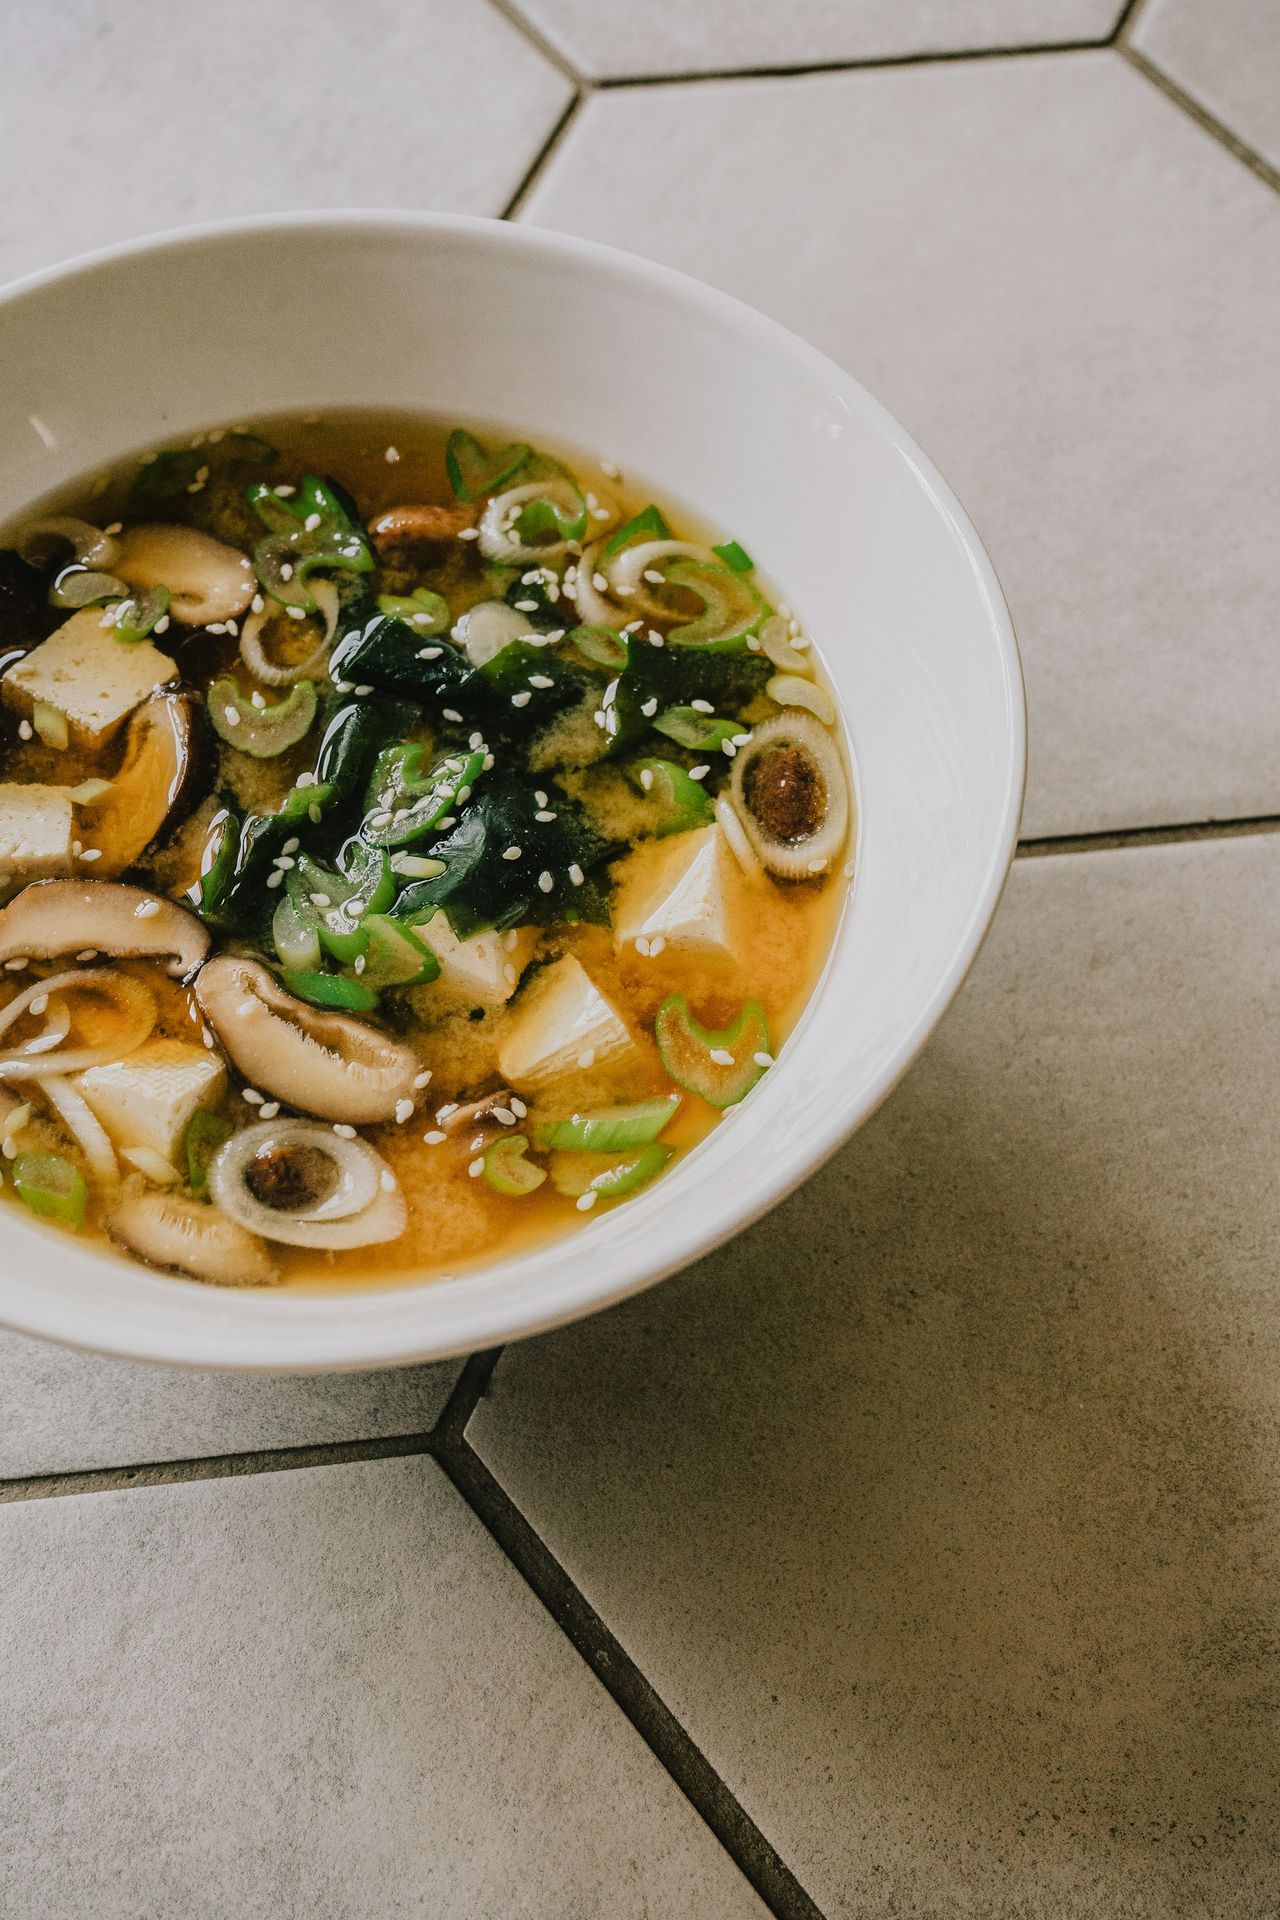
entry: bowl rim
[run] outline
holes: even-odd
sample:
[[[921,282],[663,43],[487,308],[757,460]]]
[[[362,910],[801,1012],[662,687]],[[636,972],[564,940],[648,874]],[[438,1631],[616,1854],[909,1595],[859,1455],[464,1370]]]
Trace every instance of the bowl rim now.
[[[676,269],[594,240],[492,217],[398,209],[352,208],[259,213],[183,225],[86,251],[0,286],[0,308],[119,262],[182,253],[219,240],[326,229],[341,241],[380,231],[428,240],[441,233],[496,251],[514,249],[572,266],[587,263],[731,327],[831,385],[902,456],[934,499],[963,549],[983,595],[998,651],[1007,729],[998,825],[965,927],[928,997],[874,1078],[849,1105],[834,1112],[813,1139],[786,1164],[762,1168],[747,1204],[687,1218],[675,1253],[595,1272],[595,1285],[563,1288],[559,1299],[542,1296],[526,1312],[497,1312],[477,1301],[469,1332],[426,1340],[357,1316],[341,1331],[252,1325],[252,1311],[215,1337],[162,1313],[140,1329],[131,1315],[122,1327],[104,1310],[88,1316],[56,1289],[14,1306],[0,1294],[0,1325],[90,1352],[163,1366],[278,1374],[395,1366],[447,1359],[561,1326],[629,1298],[700,1259],[756,1222],[802,1185],[880,1107],[912,1067],[972,969],[1000,902],[1015,854],[1027,779],[1026,689],[1016,631],[996,570],[972,521],[951,486],[893,414],[837,361],[752,305]],[[399,1300],[467,1286],[466,1272],[451,1280],[415,1282],[332,1296],[347,1301]],[[825,989],[820,978],[810,1008]]]

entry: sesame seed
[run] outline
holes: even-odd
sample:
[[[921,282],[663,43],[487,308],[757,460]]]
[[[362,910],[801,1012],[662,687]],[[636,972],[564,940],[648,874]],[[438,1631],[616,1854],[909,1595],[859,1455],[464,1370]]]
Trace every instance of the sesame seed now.
[[[557,816],[555,812],[544,808],[537,811],[534,817],[537,822],[543,824],[553,823]]]
[[[649,952],[651,957],[657,957],[665,948],[667,943],[665,937],[661,933],[651,937],[649,944]]]
[[[529,676],[529,686],[538,689],[550,689],[555,685],[554,680],[549,676],[541,674],[534,674]]]
[[[169,613],[164,613],[156,622],[153,629],[154,634],[162,634],[168,631],[171,622]]]
[[[636,936],[634,943],[636,951],[643,957],[648,957],[650,949],[648,937],[641,934]]]
[[[104,528],[105,535],[114,535],[120,533],[123,529],[123,523],[119,521],[114,521]]]
[[[231,726],[238,726],[241,722],[241,716],[237,708],[228,704],[224,709],[224,721]]]
[[[457,538],[464,540],[475,540],[479,538],[479,530],[476,528],[464,528],[458,531]]]
[[[399,1124],[404,1124],[412,1115],[414,1111],[414,1102],[406,1097],[397,1101],[394,1111],[395,1121]]]
[[[530,612],[537,611],[538,605],[537,600],[525,599],[513,603],[515,609],[526,613]]]
[[[746,643],[748,650],[758,653],[762,650],[762,645],[758,637],[754,635],[748,635]]]
[[[592,518],[603,521],[608,521],[612,516],[609,509],[602,507],[595,507],[590,510]]]
[[[346,1139],[354,1139],[356,1135],[356,1129],[348,1123],[335,1123],[332,1129],[337,1136]]]
[[[18,730],[20,738],[26,741],[32,738],[33,729],[29,721],[23,719],[19,724]]]
[[[490,752],[486,752],[483,762],[483,770],[488,771],[492,769],[495,763],[494,755]]]
[[[435,1129],[424,1134],[423,1138],[424,1144],[436,1145],[444,1142],[447,1136],[442,1130]]]
[[[539,874],[537,883],[540,890],[549,894],[554,888],[554,879],[552,874],[545,870]]]
[[[442,652],[442,648],[436,646],[423,648],[417,652],[417,658],[427,661],[439,658]]]
[[[662,635],[651,629],[647,635],[650,645],[656,648],[662,648],[665,643]]]
[[[264,695],[255,689],[250,696],[251,702],[255,708],[261,710],[265,708],[266,702]]]
[[[754,1053],[752,1057],[755,1064],[763,1068],[771,1067],[774,1063],[774,1057],[769,1052],[761,1050]]]
[[[32,1015],[40,1015],[46,1011],[48,1004],[48,997],[45,993],[35,997],[29,1004],[29,1010]]]
[[[92,948],[80,951],[76,956],[78,961],[84,963],[89,962],[97,958],[97,950]]]
[[[327,908],[332,904],[331,897],[325,892],[313,892],[308,896],[311,904],[319,908]]]
[[[288,605],[285,610],[289,618],[297,620],[304,620],[307,616],[307,610],[300,606]]]
[[[458,1102],[450,1102],[445,1104],[437,1110],[436,1117],[438,1121],[442,1122],[458,1111]]]
[[[608,589],[608,582],[605,576],[601,572],[595,571],[592,577],[592,584],[596,591],[603,594]]]
[[[6,970],[13,971],[24,970],[29,964],[28,958],[24,957],[16,957],[4,963]]]
[[[711,715],[714,711],[713,703],[700,698],[695,698],[690,701],[690,705],[694,711]]]
[[[394,445],[390,445],[385,449],[384,459],[389,464],[393,464],[398,463],[401,457],[400,453]]]
[[[714,1048],[710,1050],[709,1057],[715,1064],[731,1067],[735,1064],[734,1056],[727,1050],[723,1048]]]
[[[590,1068],[595,1064],[596,1056],[596,1049],[588,1048],[578,1056],[577,1063],[579,1068],[585,1070]]]
[[[518,1097],[512,1096],[510,1103],[511,1111],[515,1114],[517,1118],[523,1118],[527,1116],[528,1108]]]
[[[727,757],[731,759],[735,757],[738,750],[736,743],[732,738],[727,738],[721,741],[721,750]]]
[[[518,845],[514,845],[504,850],[502,857],[504,860],[513,861],[521,859],[523,850]]]
[[[367,960],[365,954],[359,954],[352,965],[357,976],[361,975],[365,970]]]
[[[201,1036],[202,1040],[206,1046],[212,1048],[214,1044],[214,1038],[210,1029],[206,1025],[201,1025]]]
[[[462,720],[462,716],[457,710],[450,708],[444,708],[442,711],[442,717],[446,720],[455,724],[460,724]]]
[[[280,569],[280,576],[282,580],[287,581],[292,579],[294,570],[292,564],[288,563],[284,563]]]
[[[710,771],[710,767],[706,764],[702,764],[689,770],[689,777],[695,781],[704,779]]]
[[[664,584],[664,577],[660,571],[656,569],[650,568],[643,571],[643,579],[647,582],[655,584]]]
[[[516,1122],[516,1117],[513,1111],[504,1107],[496,1106],[491,1109],[492,1115],[502,1126],[514,1126]]]
[[[86,862],[91,862],[100,858],[102,854],[102,849],[98,848],[90,848],[84,850],[81,855],[82,860]]]
[[[261,1118],[268,1120],[275,1118],[280,1113],[280,1104],[277,1100],[261,1104],[260,1111]]]
[[[585,1212],[591,1210],[598,1200],[598,1191],[590,1190],[578,1197],[575,1203],[577,1210]]]
[[[379,1186],[383,1192],[395,1192],[397,1184],[395,1177],[389,1168],[384,1167],[379,1173]]]
[[[248,1103],[257,1105],[262,1103],[264,1099],[263,1093],[251,1087],[247,1087],[243,1090],[242,1097]]]
[[[161,910],[159,900],[149,899],[140,902],[134,911],[136,917],[140,919],[148,919],[156,916]]]
[[[585,877],[582,868],[576,862],[571,864],[568,870],[568,876],[572,885],[576,887],[583,885]]]
[[[606,710],[596,710],[592,716],[594,723],[603,728],[607,725],[608,716]]]
[[[517,708],[522,708],[530,702],[532,695],[530,691],[526,690],[511,696],[511,704]]]
[[[315,772],[307,771],[298,775],[295,784],[299,788],[308,787],[315,783]],[[295,839],[292,844],[294,849],[298,843]],[[286,850],[290,850],[287,845]]]
[[[516,968],[511,962],[506,962],[503,967],[503,973],[504,983],[511,988],[515,986],[518,976]]]
[[[83,850],[81,841],[77,839],[73,839],[71,843],[71,851],[76,857],[80,856]]]
[[[366,697],[372,694],[373,690],[372,684],[357,684],[354,690],[357,697]]]
[[[658,701],[656,697],[652,697],[641,703],[641,711],[644,716],[650,718],[656,714],[658,706]]]
[[[481,1156],[473,1160],[468,1167],[468,1173],[473,1179],[481,1176],[484,1170],[484,1158]]]
[[[620,477],[620,470],[617,465],[609,461],[600,460],[600,469],[607,477],[615,480]]]
[[[278,498],[286,499],[291,497],[295,494],[296,490],[295,486],[284,484],[276,485],[273,490]]]
[[[283,856],[289,856],[296,853],[300,845],[300,839],[296,836],[292,836],[284,843],[281,851]]]
[[[352,692],[354,683],[346,680],[338,680],[335,684],[336,691],[342,694],[348,694]]]
[[[0,1145],[0,1150],[8,1160],[15,1159],[18,1151],[15,1141],[7,1136]]]

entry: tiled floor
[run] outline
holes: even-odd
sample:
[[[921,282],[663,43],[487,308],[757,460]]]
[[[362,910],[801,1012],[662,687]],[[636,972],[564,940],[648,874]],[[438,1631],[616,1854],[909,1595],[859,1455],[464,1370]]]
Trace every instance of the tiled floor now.
[[[1033,725],[1028,840],[1074,836],[1075,851],[1021,860],[980,968],[921,1065],[872,1125],[784,1209],[698,1268],[610,1315],[467,1366],[322,1380],[244,1381],[132,1368],[0,1337],[0,1912],[17,1920],[313,1914],[322,1920],[844,1917],[1270,1920],[1280,1909],[1280,1287],[1276,1279],[1280,837],[1280,377],[1280,11],[1253,0],[793,0],[793,4],[444,0],[164,8],[157,0],[56,0],[0,16],[0,110],[10,182],[0,223],[5,278],[95,242],[211,214],[321,203],[459,207],[607,237],[740,291],[840,357],[907,421],[972,506],[1009,591],[1025,648]]]

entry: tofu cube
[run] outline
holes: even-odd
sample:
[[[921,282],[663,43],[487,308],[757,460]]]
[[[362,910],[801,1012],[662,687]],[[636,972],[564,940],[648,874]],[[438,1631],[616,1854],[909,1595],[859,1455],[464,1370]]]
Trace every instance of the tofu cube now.
[[[66,718],[72,743],[91,750],[107,745],[131,712],[159,686],[175,678],[175,661],[147,641],[130,645],[115,638],[113,629],[102,627],[102,609],[88,607],[76,613],[4,674],[2,688],[5,703],[29,718],[36,702],[46,703]]]
[[[442,972],[429,991],[436,996],[442,987],[470,1006],[497,1007],[511,998],[539,940],[537,928],[519,928],[503,934],[490,929],[460,940],[454,935],[444,911],[437,911],[428,922],[418,924],[414,929],[435,953]]]
[[[187,1123],[198,1107],[215,1105],[226,1089],[226,1070],[221,1060],[207,1049],[177,1039],[159,1039],[148,1042],[123,1059],[93,1067],[72,1076],[72,1080],[116,1146],[151,1148],[176,1165]]]
[[[501,1076],[518,1089],[616,1062],[625,1054],[638,1051],[625,1021],[595,985],[578,960],[570,954],[551,964],[536,978],[513,1017],[511,1026],[501,1043],[498,1058]]]
[[[735,911],[741,900],[741,872],[720,826],[712,825],[641,846],[628,858],[620,874],[614,901],[615,946],[620,949],[642,938],[647,941],[661,936],[667,946],[709,957],[730,958],[741,943],[734,940]]]
[[[74,832],[74,810],[69,788],[30,784],[0,783],[0,879],[49,877],[70,874],[76,864],[72,851]]]

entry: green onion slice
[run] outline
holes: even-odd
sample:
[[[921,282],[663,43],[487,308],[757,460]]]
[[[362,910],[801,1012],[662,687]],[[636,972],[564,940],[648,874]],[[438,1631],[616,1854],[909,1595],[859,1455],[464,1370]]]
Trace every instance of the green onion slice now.
[[[703,714],[690,706],[673,706],[665,710],[652,721],[654,729],[684,748],[694,751],[720,750],[724,741],[749,731],[742,723]]]
[[[540,1141],[547,1148],[607,1152],[647,1145],[654,1141],[674,1116],[681,1104],[680,1096],[674,1093],[636,1103],[575,1114],[566,1119],[549,1123],[541,1129]]]
[[[318,708],[318,697],[314,683],[305,680],[293,683],[286,698],[270,706],[258,707],[245,697],[232,679],[224,677],[214,681],[207,693],[208,712],[214,730],[224,742],[256,759],[275,757],[298,743],[312,727]]]
[[[348,975],[320,971],[285,969],[282,978],[287,990],[298,998],[318,1006],[350,1012],[365,1013],[375,1010],[378,1003],[378,994],[361,980]]]
[[[457,499],[470,502],[507,484],[519,473],[531,456],[531,448],[523,443],[513,443],[489,453],[475,436],[459,428],[450,435],[446,449],[445,461],[448,477]]]
[[[522,1134],[504,1134],[487,1148],[483,1157],[483,1177],[497,1192],[510,1197],[525,1196],[537,1190],[548,1178],[545,1170],[527,1157],[530,1142]]]
[[[751,557],[739,543],[732,540],[713,547],[712,551],[719,557],[730,570],[736,573],[748,573],[754,570],[754,563]]]
[[[395,881],[385,852],[362,841],[347,842],[336,870],[326,868],[304,853],[298,855],[295,867],[286,874],[285,888],[298,922],[312,930],[322,950],[343,963],[354,962],[369,946],[369,934],[364,924],[367,915],[384,913],[395,896]]]
[[[90,570],[75,563],[60,571],[49,591],[49,600],[52,605],[65,609],[79,609],[128,596],[128,589],[124,582],[105,572]]]
[[[188,1172],[188,1183],[194,1192],[202,1192],[207,1187],[207,1168],[216,1151],[230,1136],[232,1129],[229,1123],[214,1111],[198,1107],[188,1122],[183,1137],[183,1146]]]
[[[114,637],[123,644],[137,644],[149,636],[158,622],[169,610],[169,589],[163,585],[157,585],[140,592],[136,592],[115,604],[112,609]]]
[[[360,977],[364,985],[377,991],[429,982],[438,977],[440,968],[436,955],[412,928],[384,914],[368,914],[361,924],[369,940]]]
[[[644,1185],[665,1167],[673,1156],[674,1149],[653,1141],[634,1153],[610,1154],[590,1152],[555,1152],[551,1164],[551,1179],[559,1192],[578,1199],[591,1192],[605,1200],[621,1199]]]
[[[743,651],[747,640],[774,612],[745,576],[726,567],[684,555],[670,561],[665,570],[666,585],[685,589],[702,600],[703,610],[694,620],[672,628],[667,637],[670,644],[702,647],[716,651]]]
[[[674,1082],[720,1110],[740,1101],[760,1079],[770,1063],[770,1042],[764,1010],[759,1000],[749,1000],[733,1023],[720,1033],[703,1028],[691,1012],[686,995],[676,994],[664,1001],[655,1019],[655,1035],[661,1063]]]
[[[401,743],[383,750],[374,765],[366,796],[366,817],[360,832],[373,847],[402,848],[434,829],[474,786],[483,774],[485,754],[477,751],[451,753],[438,760],[425,775],[422,771],[424,748],[416,743]]]
[[[569,631],[568,640],[584,657],[594,664],[616,672],[625,669],[629,660],[629,649],[627,641],[612,629],[601,625],[580,625]]]
[[[61,1154],[44,1152],[25,1152],[17,1155],[12,1166],[15,1189],[29,1209],[38,1215],[56,1219],[77,1228],[83,1224],[87,1194],[86,1183],[79,1169]]]
[[[625,548],[641,540],[667,539],[671,537],[670,529],[658,506],[650,504],[611,535],[603,549],[603,558],[607,560]]]
[[[714,802],[701,783],[691,779],[688,772],[676,763],[658,757],[638,761],[632,771],[636,782],[647,795],[654,808],[654,832],[660,836],[708,824],[714,817]]]
[[[425,637],[435,636],[445,631],[452,621],[448,602],[439,594],[423,587],[414,590],[410,595],[386,594],[378,596],[377,605],[380,612],[403,621]]]

